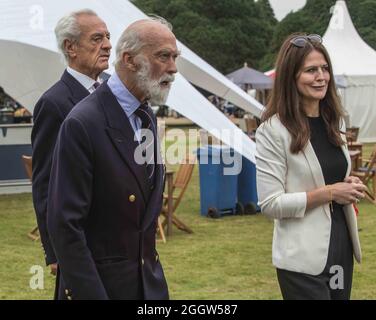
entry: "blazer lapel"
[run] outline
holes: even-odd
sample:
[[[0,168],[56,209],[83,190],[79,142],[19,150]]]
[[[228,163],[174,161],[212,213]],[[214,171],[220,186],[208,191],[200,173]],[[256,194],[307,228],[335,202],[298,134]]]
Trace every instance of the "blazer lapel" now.
[[[75,105],[86,97],[90,94],[88,90],[83,86],[70,74],[65,70],[61,78],[61,81],[63,81],[71,91],[71,95],[70,99],[74,105]]]
[[[325,186],[325,181],[320,164],[314,150],[310,141],[308,141],[308,143],[306,147],[303,151],[308,163],[311,170],[311,173],[316,185],[316,187],[321,187]],[[330,209],[328,204],[324,206],[326,214],[330,220]]]
[[[150,193],[150,189],[147,180],[146,166],[144,165],[137,164],[134,158],[135,150],[139,146],[138,141],[135,141],[134,131],[130,124],[128,119],[118,102],[116,98],[105,82],[102,86],[97,89],[98,97],[100,98],[102,107],[107,120],[108,126],[106,130],[115,147],[120,154],[122,158],[133,174],[143,194],[145,203],[147,204]]]

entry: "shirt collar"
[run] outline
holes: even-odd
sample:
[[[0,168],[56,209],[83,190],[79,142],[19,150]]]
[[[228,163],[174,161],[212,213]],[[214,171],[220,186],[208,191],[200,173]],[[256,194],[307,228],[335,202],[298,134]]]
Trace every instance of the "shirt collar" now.
[[[124,84],[119,77],[115,71],[108,80],[107,84],[121,106],[124,110],[128,117],[130,117],[140,105],[141,103],[127,88]]]
[[[91,89],[96,81],[88,76],[77,71],[68,66],[67,68],[67,72],[73,76],[82,86],[89,91],[89,89]],[[100,82],[100,81],[99,77],[97,81]]]

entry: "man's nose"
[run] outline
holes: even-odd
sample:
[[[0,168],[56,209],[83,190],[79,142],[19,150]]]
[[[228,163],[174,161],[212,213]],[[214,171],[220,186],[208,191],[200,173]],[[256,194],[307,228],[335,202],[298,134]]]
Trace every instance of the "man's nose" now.
[[[112,48],[111,42],[109,38],[105,37],[102,45],[102,48],[107,50],[111,50]]]
[[[173,58],[171,58],[169,63],[167,72],[170,74],[174,74],[177,73],[176,60]]]

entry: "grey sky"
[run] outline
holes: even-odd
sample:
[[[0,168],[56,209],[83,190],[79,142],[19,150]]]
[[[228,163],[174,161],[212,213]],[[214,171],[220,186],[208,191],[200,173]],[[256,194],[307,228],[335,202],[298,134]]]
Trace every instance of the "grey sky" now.
[[[305,5],[306,1],[307,0],[269,0],[270,3],[275,13],[275,15],[278,20],[282,20],[290,11],[295,11],[301,8]]]

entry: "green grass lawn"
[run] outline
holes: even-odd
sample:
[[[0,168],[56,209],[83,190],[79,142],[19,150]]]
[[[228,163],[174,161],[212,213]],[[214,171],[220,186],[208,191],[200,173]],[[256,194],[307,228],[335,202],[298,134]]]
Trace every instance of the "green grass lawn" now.
[[[214,220],[199,216],[199,207],[198,170],[196,168],[189,188],[178,212],[179,217],[195,231],[190,235],[174,228],[172,237],[164,244],[158,241],[158,249],[166,274],[172,299],[280,299],[281,297],[275,275],[275,271],[271,263],[271,248],[273,223],[262,215],[250,216],[235,216]],[[1,236],[0,249],[0,299],[50,299],[53,294],[53,277],[45,267],[45,277],[44,290],[30,290],[29,283],[31,277],[30,268],[34,265],[43,265],[43,256],[40,242],[33,242],[25,235],[36,224],[30,194],[0,197],[0,232]],[[376,272],[375,268],[376,254],[376,207],[364,201],[360,206],[359,226],[364,259],[362,264],[355,267],[352,299],[376,299]]]
[[[275,270],[271,262],[271,251],[273,222],[260,214],[251,216],[229,216],[215,220],[199,216],[199,182],[198,169],[196,165],[192,179],[177,213],[182,220],[193,229],[194,234],[187,234],[175,228],[172,235],[165,244],[158,242],[157,246],[169,286],[171,299],[282,299],[276,278]],[[34,242],[27,237],[27,233],[36,225],[30,193],[10,196],[0,196],[0,299],[52,299],[55,278],[49,274],[49,269],[45,268],[44,290],[31,290],[29,284],[31,276],[30,269],[33,265],[43,265],[44,261],[40,241]],[[363,264],[355,266],[352,299],[376,299],[376,207],[363,200],[360,205],[359,227],[363,253]]]

